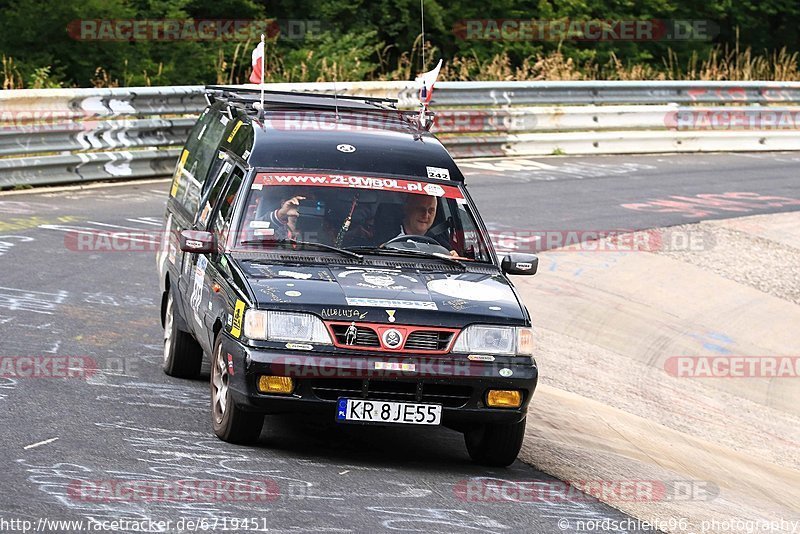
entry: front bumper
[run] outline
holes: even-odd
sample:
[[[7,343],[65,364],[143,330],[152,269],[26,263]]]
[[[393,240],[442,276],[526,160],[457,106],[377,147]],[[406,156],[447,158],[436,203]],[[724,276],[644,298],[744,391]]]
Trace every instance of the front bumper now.
[[[434,356],[360,353],[356,354],[337,352],[274,350],[249,347],[224,334],[223,349],[229,357],[229,386],[234,402],[244,409],[270,414],[304,412],[329,413],[331,418],[335,417],[337,399],[341,397],[437,404],[442,404],[442,425],[462,429],[485,423],[516,423],[524,417],[538,381],[538,370],[535,362],[526,357],[500,358],[493,362],[469,361],[465,355]],[[258,391],[257,382],[260,375],[292,376],[296,385],[293,393],[286,395],[264,394]],[[520,408],[491,408],[486,406],[486,397],[490,389],[518,390],[523,394]]]

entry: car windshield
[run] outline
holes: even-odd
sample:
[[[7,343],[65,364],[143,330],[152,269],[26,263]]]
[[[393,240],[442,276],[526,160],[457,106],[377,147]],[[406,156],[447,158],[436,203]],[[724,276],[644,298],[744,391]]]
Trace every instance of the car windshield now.
[[[485,241],[479,231],[462,191],[457,186],[408,179],[311,173],[285,173],[259,172],[254,178],[248,193],[236,246],[240,248],[248,248],[289,244],[296,248],[303,243],[329,246],[366,253],[409,255],[445,255],[464,260],[491,262]]]

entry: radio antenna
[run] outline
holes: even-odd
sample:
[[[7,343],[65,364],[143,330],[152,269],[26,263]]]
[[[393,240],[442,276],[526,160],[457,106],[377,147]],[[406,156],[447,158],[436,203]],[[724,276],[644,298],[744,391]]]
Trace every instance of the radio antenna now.
[[[333,84],[334,94],[335,114],[335,118],[337,122],[340,120],[338,109],[337,90],[336,86],[337,72],[336,64],[334,61],[334,71]]]
[[[421,67],[420,71],[423,72],[425,71],[425,40],[424,17],[424,0],[420,0],[421,24],[422,47],[421,48]]]
[[[264,91],[265,87],[264,82],[266,68],[266,53],[265,36],[262,32],[261,36],[262,58],[262,70],[260,84],[260,99],[261,109],[258,115],[260,119],[265,116],[264,101]]]

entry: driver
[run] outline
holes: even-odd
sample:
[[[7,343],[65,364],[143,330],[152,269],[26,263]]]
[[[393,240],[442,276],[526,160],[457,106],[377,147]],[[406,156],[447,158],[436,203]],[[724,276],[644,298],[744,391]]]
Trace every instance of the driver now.
[[[450,252],[451,256],[459,256],[457,252],[451,249],[451,244],[444,242],[437,236],[427,234],[431,228],[436,217],[438,202],[437,197],[428,195],[418,194],[408,194],[406,201],[403,207],[403,217],[399,232],[393,239],[407,235],[415,235],[431,237]]]
[[[431,227],[436,216],[437,206],[437,197],[426,195],[410,194],[403,207],[403,219],[398,237],[405,235],[418,235],[425,236]]]

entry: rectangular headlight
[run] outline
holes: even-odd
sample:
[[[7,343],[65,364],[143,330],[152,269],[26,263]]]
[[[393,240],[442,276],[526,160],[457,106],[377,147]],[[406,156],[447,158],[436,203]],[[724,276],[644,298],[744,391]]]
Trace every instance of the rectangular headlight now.
[[[331,338],[323,322],[317,317],[311,314],[273,311],[249,310],[245,313],[244,330],[245,336],[251,339],[260,340],[313,343],[320,344],[332,344]]]
[[[458,353],[504,355],[533,355],[533,337],[531,328],[496,326],[472,325],[462,331],[453,347],[452,352]]]
[[[473,325],[462,331],[452,350],[453,352],[513,355],[515,347],[515,333],[513,327],[506,327]]]

